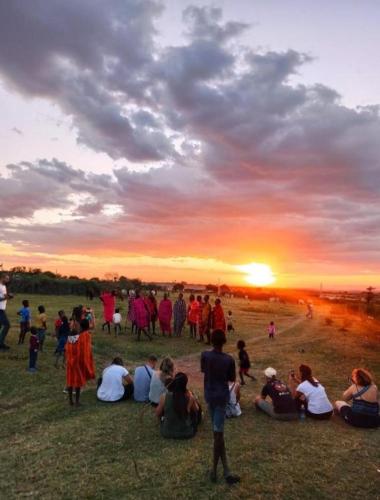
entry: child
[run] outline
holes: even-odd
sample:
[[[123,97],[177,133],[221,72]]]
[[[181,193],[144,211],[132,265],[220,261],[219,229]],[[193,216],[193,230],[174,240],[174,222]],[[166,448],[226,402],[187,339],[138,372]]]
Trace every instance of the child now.
[[[62,357],[62,367],[66,366],[65,365],[65,347],[67,340],[70,333],[70,325],[67,317],[64,315],[60,318],[61,323],[58,330],[57,337],[57,346],[55,351],[56,359],[55,363],[55,367],[58,368],[58,362],[60,357]]]
[[[37,370],[36,366],[39,347],[39,339],[37,329],[36,327],[31,327],[30,332],[31,332],[29,346],[29,367],[28,371],[30,372],[34,372]]]
[[[275,322],[271,321],[268,327],[268,331],[269,339],[274,339],[275,337],[276,332],[276,328],[274,323]]]
[[[22,306],[23,306],[17,313],[20,317],[20,331],[18,344],[24,344],[24,341],[26,333],[30,330],[30,326],[31,316],[29,306],[29,301],[27,300],[23,300],[22,302]]]
[[[62,319],[65,315],[65,313],[63,310],[59,310],[58,313],[58,317],[55,321],[54,325],[55,329],[55,336],[58,340],[59,336],[59,329],[62,324]]]
[[[239,374],[241,382],[241,385],[245,385],[245,383],[243,375],[245,375],[255,381],[256,379],[254,376],[249,374],[249,370],[251,365],[250,360],[248,354],[245,349],[246,344],[243,340],[239,340],[237,343],[237,347],[239,351]]]
[[[121,333],[121,323],[122,319],[119,308],[117,308],[116,307],[115,312],[113,315],[114,333],[116,337],[119,334],[117,333]]]
[[[39,305],[41,306],[38,306],[38,310],[39,314],[37,316],[36,320],[36,324],[39,341],[39,349],[42,353],[43,351],[43,346],[46,334],[47,326],[46,322],[47,320],[47,316],[45,312],[45,308],[43,305]]]
[[[233,322],[232,311],[229,310],[228,312],[227,319],[227,331],[235,333],[235,328],[234,330]]]

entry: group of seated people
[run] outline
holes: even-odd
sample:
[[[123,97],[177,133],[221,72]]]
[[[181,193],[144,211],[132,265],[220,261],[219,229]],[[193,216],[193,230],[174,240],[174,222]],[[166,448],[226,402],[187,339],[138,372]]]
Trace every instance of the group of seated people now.
[[[298,376],[292,371],[289,375],[288,385],[277,377],[276,369],[270,367],[265,370],[266,383],[263,388],[260,396],[256,397],[255,402],[256,408],[279,420],[293,420],[298,419],[300,415],[309,417],[318,420],[327,420],[335,413],[344,419],[346,423],[356,427],[373,428],[380,426],[379,405],[379,392],[371,374],[367,370],[360,368],[355,368],[352,372],[350,379],[350,386],[343,394],[343,401],[336,401],[333,406],[328,398],[324,386],[313,375],[310,367],[302,364],[299,368]],[[271,403],[266,400],[268,395],[272,399]]]
[[[175,372],[173,360],[169,357],[164,358],[160,365],[159,370],[155,370],[157,362],[157,356],[151,355],[145,364],[136,368],[133,380],[120,358],[115,358],[109,367],[103,371],[102,378],[98,380],[97,398],[104,402],[117,402],[132,398],[136,401],[142,403],[149,403],[154,407],[161,424],[161,433],[165,438],[183,439],[190,438],[195,435],[202,416],[201,406],[191,391],[187,388],[188,378],[184,372]]]
[[[306,416],[316,420],[328,420],[335,413],[343,418],[345,422],[357,427],[370,428],[377,427],[380,423],[378,398],[379,394],[371,374],[366,370],[359,368],[353,370],[350,381],[352,385],[343,393],[343,401],[337,401],[334,406],[329,401],[324,387],[313,375],[310,367],[302,364],[297,375],[292,370],[287,383],[280,380],[275,369],[268,367],[264,372],[266,382],[262,389],[261,394],[255,398],[255,405],[257,409],[278,420],[287,421],[295,420]],[[202,409],[194,394],[187,388],[188,378],[184,372],[175,372],[174,362],[169,356],[163,359],[158,370],[155,369],[158,361],[155,355],[151,355],[145,364],[136,368],[133,380],[120,358],[115,358],[110,366],[106,368],[98,382],[97,396],[100,401],[115,402],[133,398],[136,402],[149,403],[155,407],[156,416],[160,419],[162,436],[168,438],[189,438],[195,435],[202,416]],[[240,383],[229,382],[230,398],[226,408],[226,418],[237,417],[242,414],[240,403]]]

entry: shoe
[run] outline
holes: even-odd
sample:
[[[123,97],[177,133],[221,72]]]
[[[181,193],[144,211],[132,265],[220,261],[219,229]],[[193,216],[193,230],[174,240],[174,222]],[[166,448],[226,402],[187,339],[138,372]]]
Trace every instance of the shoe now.
[[[8,350],[11,348],[7,345],[4,344],[0,345],[0,350]]]
[[[28,372],[33,373],[34,373],[38,370],[35,368],[30,368],[29,367]]]
[[[240,477],[236,475],[230,474],[226,476],[225,475],[225,480],[227,484],[232,485],[237,483],[240,482]]]

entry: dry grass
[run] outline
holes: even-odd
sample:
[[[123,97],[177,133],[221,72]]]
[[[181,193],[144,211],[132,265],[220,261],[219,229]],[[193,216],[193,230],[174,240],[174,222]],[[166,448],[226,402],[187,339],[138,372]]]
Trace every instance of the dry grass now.
[[[284,499],[379,498],[380,478],[379,431],[352,429],[335,417],[331,422],[275,422],[253,410],[252,397],[260,390],[261,382],[249,383],[242,390],[243,417],[226,423],[226,438],[232,469],[242,475],[241,485],[229,488],[221,482],[211,486],[206,475],[211,456],[212,434],[207,416],[197,436],[192,441],[176,442],[162,439],[151,409],[132,402],[111,406],[96,402],[94,385],[90,385],[83,395],[83,406],[77,410],[70,409],[62,390],[65,383],[64,371],[53,368],[54,340],[48,338],[46,351],[39,358],[39,372],[35,375],[27,374],[27,347],[17,347],[17,328],[13,328],[8,338],[13,350],[0,354],[1,382],[0,389],[1,441],[0,498],[95,498],[99,499],[160,498],[247,498]],[[354,366],[365,365],[380,379],[380,360],[378,338],[370,332],[380,329],[360,322],[343,323],[346,318],[318,308],[316,319],[305,321],[303,307],[257,302],[248,306],[245,300],[230,299],[225,306],[234,312],[237,332],[226,348],[235,354],[235,341],[242,337],[246,340],[257,377],[268,364],[274,366],[284,375],[301,362],[308,362],[326,387],[331,400],[337,399],[346,386],[347,377]],[[191,384],[198,394],[202,394],[201,379],[198,372],[200,346],[186,338],[169,340],[158,337],[151,343],[144,341],[139,344],[129,336],[109,337],[98,330],[93,339],[98,374],[114,354],[120,353],[132,368],[152,351],[161,356],[170,353],[177,359],[178,367],[195,374],[190,376]],[[71,309],[77,299],[70,297],[31,297],[32,308],[44,302],[51,320],[59,308]],[[281,332],[274,342],[268,342],[265,327],[272,318]],[[16,326],[15,310],[20,304],[12,303],[10,310],[11,319]],[[325,316],[333,317],[333,325],[325,325]],[[98,317],[101,308],[97,302]]]

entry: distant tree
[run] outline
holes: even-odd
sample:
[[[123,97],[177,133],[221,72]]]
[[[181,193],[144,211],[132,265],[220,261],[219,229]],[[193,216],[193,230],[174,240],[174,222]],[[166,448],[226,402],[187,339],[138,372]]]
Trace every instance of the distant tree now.
[[[181,283],[176,283],[173,287],[173,289],[172,287],[173,292],[183,292],[183,291],[185,288],[185,283],[183,282],[179,282]]]
[[[210,291],[214,293],[217,293],[218,291],[218,286],[216,285],[211,284],[207,284],[206,286],[206,290]]]
[[[220,293],[221,295],[230,294],[231,292],[230,288],[225,284],[224,284],[220,286]]]

